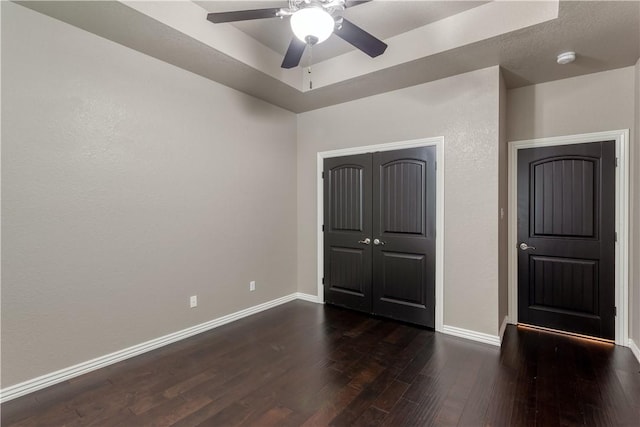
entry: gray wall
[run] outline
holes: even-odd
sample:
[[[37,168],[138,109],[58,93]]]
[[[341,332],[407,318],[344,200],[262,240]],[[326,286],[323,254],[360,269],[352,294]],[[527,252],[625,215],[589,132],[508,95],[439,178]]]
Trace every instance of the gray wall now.
[[[630,281],[631,313],[631,318],[630,337],[633,339],[636,346],[640,347],[640,59],[635,66],[635,133],[632,133],[633,142],[631,149],[632,164],[631,187],[631,233],[632,239],[630,259],[630,269],[631,277]]]
[[[638,181],[640,174],[640,166],[638,138],[638,116],[640,112],[636,107],[637,91],[636,80],[638,71],[636,66],[510,90],[507,97],[508,113],[508,137],[509,141],[555,136],[621,129],[630,129],[631,167],[630,192],[632,237],[629,248],[636,250],[630,254],[630,317],[634,340],[640,340],[639,324],[640,308],[639,296],[640,289],[638,257],[640,241],[638,230],[640,213],[639,197],[640,185]]]
[[[10,385],[295,292],[296,220],[296,118],[293,114],[15,4],[2,1],[2,388]],[[200,307],[188,309],[188,296],[198,294]],[[248,292],[248,281],[257,280],[257,292]]]
[[[316,295],[317,236],[316,157],[318,152],[341,148],[353,147],[438,136],[445,136],[445,157],[444,324],[494,335],[498,334],[498,165],[499,67],[493,67],[425,84],[300,114],[298,120],[298,280],[300,291]]]
[[[500,75],[499,98],[499,209],[503,209],[499,224],[499,303],[498,324],[501,325],[508,313],[508,220],[509,216],[508,203],[508,151],[507,128],[507,88],[502,73]]]
[[[509,141],[630,128],[634,128],[634,66],[620,69],[592,74],[509,90],[507,96],[508,113],[507,118],[507,136]]]

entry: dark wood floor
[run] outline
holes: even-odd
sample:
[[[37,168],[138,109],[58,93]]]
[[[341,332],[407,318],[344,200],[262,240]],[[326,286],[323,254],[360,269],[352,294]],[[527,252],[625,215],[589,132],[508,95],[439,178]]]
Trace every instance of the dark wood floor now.
[[[331,307],[296,301],[146,354],[3,404],[2,426],[125,426],[160,425],[192,426],[273,425],[341,426],[488,425],[502,426],[523,425],[640,425],[640,366],[628,349],[509,326],[501,349]]]

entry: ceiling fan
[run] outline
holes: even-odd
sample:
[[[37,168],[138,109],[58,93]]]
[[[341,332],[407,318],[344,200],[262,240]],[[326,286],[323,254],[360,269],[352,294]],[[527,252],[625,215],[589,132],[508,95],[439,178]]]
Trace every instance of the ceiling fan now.
[[[335,34],[372,58],[382,54],[387,48],[386,44],[342,16],[345,9],[370,1],[328,0],[289,0],[288,7],[209,13],[207,19],[214,23],[221,23],[270,18],[278,18],[290,17],[290,25],[295,36],[290,43],[281,66],[283,68],[292,68],[298,66],[307,45],[312,46],[326,40],[331,34]]]

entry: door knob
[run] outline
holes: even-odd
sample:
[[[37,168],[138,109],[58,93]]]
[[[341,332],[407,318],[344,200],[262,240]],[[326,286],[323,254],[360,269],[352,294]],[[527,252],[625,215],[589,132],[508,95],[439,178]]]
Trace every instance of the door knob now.
[[[530,246],[527,244],[523,242],[519,245],[519,248],[524,251],[529,249],[533,250],[537,249],[533,246]]]
[[[358,243],[365,244],[365,245],[369,245],[371,241],[370,238],[366,238],[363,240],[359,240]]]
[[[374,244],[375,245],[384,245],[385,243],[385,242],[380,240],[376,238],[376,240],[375,238],[373,242]]]

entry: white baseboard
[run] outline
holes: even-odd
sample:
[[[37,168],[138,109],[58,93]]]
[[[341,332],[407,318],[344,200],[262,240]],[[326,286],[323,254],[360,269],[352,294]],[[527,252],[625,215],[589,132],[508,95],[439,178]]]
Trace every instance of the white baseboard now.
[[[500,343],[502,343],[503,338],[504,340],[504,335],[508,321],[508,316],[505,316],[501,324],[499,331],[499,335]]]
[[[323,304],[323,302],[320,302],[318,296],[299,292],[295,294],[297,299],[298,299],[315,303]]]
[[[501,346],[501,340],[499,336],[496,336],[479,332],[474,331],[456,327],[444,325],[441,332],[446,334],[455,336],[471,340],[496,346]]]
[[[154,339],[69,367],[32,379],[10,386],[0,390],[0,404],[50,386],[84,374],[176,342],[195,335],[218,327],[251,315],[297,299],[309,300],[316,299],[312,302],[317,302],[317,297],[299,293],[294,293],[289,295],[232,313],[204,323],[200,324]]]
[[[629,345],[628,346],[631,350],[634,355],[640,364],[640,349],[636,343],[631,339],[629,339],[628,342]]]

